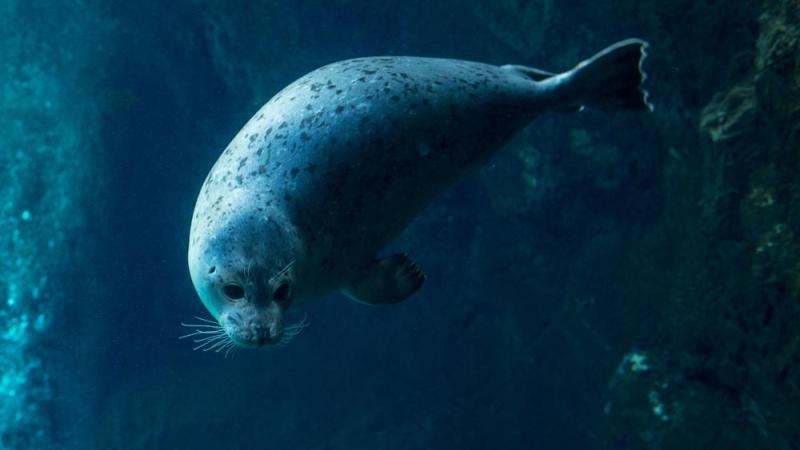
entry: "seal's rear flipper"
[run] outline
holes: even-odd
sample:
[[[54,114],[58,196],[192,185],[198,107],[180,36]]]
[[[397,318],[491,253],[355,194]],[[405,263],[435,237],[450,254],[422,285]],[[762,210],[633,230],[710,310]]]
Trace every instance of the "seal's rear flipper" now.
[[[581,62],[570,71],[543,80],[539,83],[544,89],[553,91],[554,109],[561,110],[584,106],[591,108],[604,110],[623,109],[639,110],[644,109],[652,111],[654,106],[647,101],[648,93],[641,86],[646,77],[641,67],[646,55],[647,42],[639,39],[628,39],[612,45],[586,60]]]
[[[396,254],[374,262],[363,270],[363,272],[352,284],[342,291],[349,297],[360,302],[375,305],[394,304],[406,299],[418,290],[425,280],[425,276],[420,267],[405,254]]]

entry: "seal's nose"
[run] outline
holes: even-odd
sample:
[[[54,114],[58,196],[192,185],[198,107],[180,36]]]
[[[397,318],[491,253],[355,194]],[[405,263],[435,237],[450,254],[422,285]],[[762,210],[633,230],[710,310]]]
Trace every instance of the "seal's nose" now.
[[[253,320],[249,324],[249,329],[254,339],[258,344],[260,346],[276,342],[280,339],[281,335],[280,327],[276,326],[271,326],[262,322]]]
[[[253,334],[259,337],[263,337],[268,335],[268,327],[259,322],[253,321],[249,324],[249,328]]]
[[[257,346],[261,347],[265,345],[268,334],[266,327],[258,322],[253,321],[249,323],[249,327],[250,333]]]

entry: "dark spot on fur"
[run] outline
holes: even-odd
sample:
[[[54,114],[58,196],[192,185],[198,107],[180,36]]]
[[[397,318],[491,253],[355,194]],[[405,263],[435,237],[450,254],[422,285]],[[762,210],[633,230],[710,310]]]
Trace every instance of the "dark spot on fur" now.
[[[344,110],[344,106],[340,105],[338,105],[335,110],[335,111],[338,115],[340,113]]]
[[[296,177],[300,170],[296,167],[291,169],[291,175],[293,179]]]

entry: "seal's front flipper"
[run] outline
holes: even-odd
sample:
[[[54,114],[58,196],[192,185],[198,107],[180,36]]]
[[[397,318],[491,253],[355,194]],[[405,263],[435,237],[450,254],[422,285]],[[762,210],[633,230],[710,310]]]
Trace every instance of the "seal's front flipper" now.
[[[406,299],[418,290],[425,280],[425,276],[420,267],[405,254],[397,254],[375,261],[364,269],[361,275],[355,279],[353,283],[342,292],[354,300],[364,303],[375,305],[394,304]]]

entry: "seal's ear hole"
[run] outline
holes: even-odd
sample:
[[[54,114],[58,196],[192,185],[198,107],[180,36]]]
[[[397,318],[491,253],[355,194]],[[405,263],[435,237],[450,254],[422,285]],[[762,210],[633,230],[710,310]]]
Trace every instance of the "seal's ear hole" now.
[[[227,284],[223,287],[223,291],[225,296],[232,300],[238,300],[243,298],[245,293],[243,287],[237,284]]]
[[[283,301],[288,299],[290,292],[290,287],[288,282],[284,281],[284,282],[280,284],[273,294],[273,298],[278,301]]]
[[[212,266],[208,271],[209,274],[211,274],[215,273],[216,269],[215,266]]]

